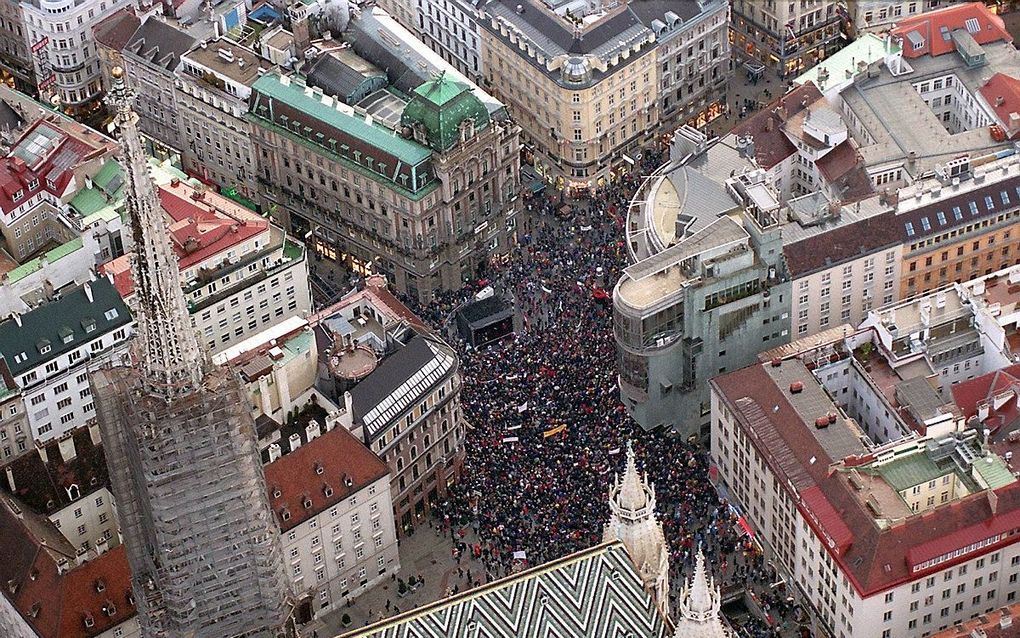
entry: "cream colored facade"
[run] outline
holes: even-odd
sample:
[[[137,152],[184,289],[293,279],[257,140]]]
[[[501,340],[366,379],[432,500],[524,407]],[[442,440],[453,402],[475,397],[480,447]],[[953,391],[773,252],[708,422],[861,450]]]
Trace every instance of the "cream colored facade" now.
[[[898,245],[882,250],[878,250],[806,275],[794,280],[791,307],[795,338],[804,337],[846,323],[856,326],[862,322],[871,310],[898,301],[902,246]]]
[[[400,569],[397,540],[390,501],[389,475],[385,475],[341,502],[294,527],[282,536],[283,552],[295,593],[299,596],[306,592],[313,594],[313,608],[316,613],[335,610]]]
[[[654,47],[646,43],[636,46],[609,62],[595,67],[591,81],[575,85],[562,79],[567,60],[549,60],[543,65],[548,72],[533,63],[526,52],[512,44],[499,28],[488,25],[482,29],[482,66],[487,87],[507,106],[522,130],[521,137],[527,151],[533,152],[535,170],[557,188],[589,189],[630,169],[631,165],[624,155],[631,159],[655,137],[658,123],[659,91]]]

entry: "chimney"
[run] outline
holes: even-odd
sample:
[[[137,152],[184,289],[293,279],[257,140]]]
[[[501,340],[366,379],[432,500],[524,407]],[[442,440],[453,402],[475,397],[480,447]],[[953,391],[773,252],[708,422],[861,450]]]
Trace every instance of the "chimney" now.
[[[62,461],[66,464],[76,458],[76,450],[73,436],[67,436],[58,441],[58,447]]]
[[[293,451],[297,449],[301,446],[301,439],[299,433],[295,433],[290,436],[288,440],[290,445],[290,451]]]
[[[988,418],[990,406],[987,402],[982,402],[978,407],[978,417],[979,421],[984,422]]]
[[[280,444],[276,443],[271,443],[268,449],[269,453],[269,462],[271,463],[279,459],[282,456]]]
[[[996,97],[995,104],[996,107],[1001,107],[1005,102],[1005,98],[1001,95]]]
[[[305,429],[306,435],[306,439],[309,443],[316,438],[321,435],[321,430],[320,425],[315,419],[310,420]]]
[[[82,286],[89,303],[94,303],[94,297],[92,289],[90,284],[87,282]]]
[[[70,564],[66,557],[60,557],[57,562],[57,566],[58,574],[63,574],[68,571]]]
[[[17,311],[13,311],[12,313],[12,317],[13,319],[20,328],[22,325],[21,315]]]

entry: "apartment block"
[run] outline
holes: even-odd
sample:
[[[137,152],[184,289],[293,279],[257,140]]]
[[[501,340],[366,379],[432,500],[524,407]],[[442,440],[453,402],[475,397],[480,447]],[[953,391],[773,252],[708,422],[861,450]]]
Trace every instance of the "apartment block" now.
[[[842,43],[843,18],[837,2],[830,0],[734,0],[732,7],[732,21],[733,45],[743,56],[763,63],[782,77],[795,76],[813,66],[839,49]]]
[[[440,76],[413,89],[411,100],[386,107],[393,116],[390,121],[377,119],[296,78],[267,74],[256,82],[250,115],[261,169],[260,191],[266,206],[277,206],[276,213],[286,227],[299,236],[312,233],[317,251],[361,274],[385,273],[399,289],[423,301],[439,290],[455,288],[484,271],[490,260],[509,251],[514,229],[519,183],[517,128],[507,120],[496,120],[467,86]],[[393,100],[377,101],[379,108]]]
[[[27,410],[32,440],[39,443],[60,439],[71,430],[92,423],[95,418],[95,408],[89,384],[89,372],[106,362],[117,361],[125,351],[133,328],[131,315],[111,281],[103,277],[61,292],[60,296],[23,314],[17,314],[0,324],[0,350],[22,392]]]
[[[848,0],[846,6],[849,19],[853,26],[855,33],[874,32],[889,29],[905,19],[911,18],[925,12],[937,9],[948,4],[945,0]]]
[[[1011,524],[1020,491],[1012,463],[1015,444],[1005,431],[991,436],[968,416],[989,408],[973,407],[996,392],[988,388],[1007,371],[994,371],[950,388],[929,367],[902,361],[871,327],[791,346],[783,354],[712,380],[712,454],[723,488],[748,521],[767,556],[799,590],[828,635],[900,638],[927,636],[1016,601],[1020,551]],[[1013,396],[1002,407],[1016,410]]]
[[[0,451],[2,451],[2,462],[7,463],[29,452],[32,448],[33,443],[27,418],[27,412],[20,388],[11,373],[5,359],[0,356],[0,376],[3,380],[3,384],[0,388]]]
[[[103,90],[97,45],[93,30],[96,25],[118,10],[132,4],[127,0],[101,0],[97,3],[77,3],[72,0],[25,0],[21,4],[24,26],[32,56],[37,89],[40,99],[59,107],[62,111],[76,118],[85,118],[93,115],[102,108],[101,99]]]
[[[186,173],[203,181],[233,192],[248,200],[255,200],[254,180],[257,173],[257,162],[250,126],[244,119],[255,81],[273,66],[247,48],[225,37],[221,37],[200,43],[182,56],[180,71],[175,78],[177,106],[180,122],[182,162]]]
[[[209,351],[217,353],[289,318],[310,311],[311,305],[305,247],[267,219],[228,198],[205,189],[201,183],[189,183],[181,173],[155,166],[153,170],[162,209],[169,222],[171,245],[178,259],[182,284],[195,328],[200,332]],[[130,255],[125,255],[102,265],[101,270],[113,277],[122,296],[129,299],[135,291],[130,272]]]
[[[34,66],[28,42],[28,33],[19,0],[4,0],[0,5],[0,82],[9,87],[27,93],[32,93],[35,85]]]
[[[58,441],[52,440],[33,449],[28,453],[4,465],[0,474],[0,486],[15,499],[20,506],[46,518],[76,550],[75,556],[85,556],[90,552],[100,554],[120,544],[114,498],[110,489],[105,457],[100,440],[98,426],[93,424],[70,432]]]
[[[0,527],[4,540],[0,574],[5,584],[0,600],[0,632],[12,638],[140,638],[141,634],[130,580],[131,575],[124,547],[119,547],[99,553],[80,554],[51,522],[18,504],[17,500],[5,496],[0,499]]]
[[[183,133],[177,98],[176,84],[182,55],[195,45],[195,38],[154,16],[149,16],[126,41],[119,60],[110,54],[110,62],[122,62],[129,85],[138,91],[137,107],[142,131],[153,143],[153,155],[162,158],[170,156],[191,139]],[[110,74],[111,69],[103,68],[104,74]]]
[[[901,298],[913,296],[953,283],[965,281],[1000,270],[1020,262],[1020,247],[1015,226],[1020,210],[1020,157],[1010,150],[978,158],[963,155],[939,168],[934,176],[902,189],[891,198],[901,232],[903,251]]]
[[[319,387],[334,403],[345,405],[344,393],[351,395],[352,432],[390,467],[393,514],[402,536],[423,523],[427,515],[461,473],[466,425],[459,398],[461,383],[458,355],[387,290],[382,277],[372,277],[365,288],[313,316],[317,342],[321,344]]]
[[[390,472],[386,464],[345,428],[339,427],[321,434],[314,431],[301,443],[284,442],[285,453],[277,443],[270,446],[270,462],[265,469],[271,504],[280,526],[284,559],[293,590],[298,596],[296,615],[298,622],[305,622],[316,615],[341,609],[363,592],[400,571],[397,538],[391,505]]]

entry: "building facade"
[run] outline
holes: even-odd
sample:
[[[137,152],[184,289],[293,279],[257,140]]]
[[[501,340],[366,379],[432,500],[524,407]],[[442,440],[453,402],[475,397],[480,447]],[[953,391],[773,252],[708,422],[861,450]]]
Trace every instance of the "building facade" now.
[[[400,572],[397,538],[391,505],[389,468],[346,429],[339,427],[312,438],[281,456],[279,444],[269,450],[271,461],[265,468],[271,503],[281,530],[283,550],[293,589],[299,599],[297,616],[299,623],[308,617],[341,609],[363,592]]]
[[[70,430],[93,423],[96,416],[94,402],[89,384],[90,372],[107,363],[118,363],[132,333],[132,317],[113,284],[105,277],[62,292],[61,296],[22,315],[16,315],[0,324],[0,350],[24,398],[31,440],[40,443],[61,438]]]
[[[525,153],[539,175],[559,190],[587,190],[612,179],[619,171],[627,171],[642,148],[655,138],[660,97],[654,34],[634,13],[635,8],[650,10],[670,3],[626,3],[609,10],[597,2],[588,21],[575,25],[562,9],[557,13],[540,0],[524,0],[520,12],[510,3],[494,2],[483,6],[484,17],[480,19],[485,86],[492,89],[506,105],[521,128]],[[684,2],[679,7],[696,6]]]
[[[0,388],[0,452],[2,452],[2,462],[7,463],[29,452],[33,442],[30,428],[27,418],[27,412],[20,388],[10,371],[5,359],[0,358],[0,374],[3,380],[3,384]]]
[[[445,496],[447,488],[458,479],[463,465],[466,424],[459,396],[462,382],[457,354],[389,292],[380,277],[372,277],[365,288],[313,316],[312,321],[326,350],[320,353],[320,388],[335,404],[345,405],[344,393],[350,393],[353,432],[390,467],[394,515],[400,534],[405,534],[424,522],[433,505]]]
[[[849,0],[846,4],[849,17],[856,33],[873,32],[888,29],[901,20],[915,16],[926,11],[937,9],[942,5],[947,4],[942,0]]]
[[[426,0],[422,4],[402,3],[398,1],[384,4],[392,15],[415,33],[423,42],[464,75],[479,85],[483,81],[484,73],[482,65],[482,36],[479,30],[477,4],[468,0]],[[412,17],[412,23],[404,22],[408,17]],[[401,15],[413,12],[413,16]],[[406,4],[406,8],[399,5]]]
[[[103,91],[102,76],[93,28],[117,10],[130,4],[129,0],[102,0],[98,3],[77,3],[72,0],[34,0],[21,3],[30,48],[33,58],[36,86],[41,100],[57,105],[66,113],[78,118],[87,117],[102,108],[100,100]]]
[[[940,393],[931,372],[888,358],[889,348],[870,328],[787,351],[783,356],[713,379],[712,455],[726,489],[755,532],[768,557],[801,592],[828,635],[903,638],[928,635],[1015,601],[1020,554],[1014,535],[992,523],[1020,508],[1020,484],[1013,475],[1008,437],[984,439],[980,430],[965,425],[967,411],[953,393]],[[940,419],[938,426],[923,426],[918,416]],[[975,392],[983,396],[988,392],[987,382]]]
[[[519,205],[518,129],[512,123],[491,118],[485,105],[465,86],[441,76],[415,88],[412,100],[403,107],[399,125],[404,134],[398,135],[301,80],[269,73],[255,82],[250,114],[260,167],[259,184],[263,204],[295,235],[313,234],[318,252],[343,263],[358,274],[385,273],[401,291],[424,302],[436,291],[454,288],[484,272],[492,258],[507,253],[514,238],[515,214]]]
[[[188,182],[181,173],[154,167],[152,172],[156,180],[160,203],[170,225],[171,245],[178,260],[182,284],[194,326],[203,337],[205,346],[210,353],[218,353],[264,330],[312,309],[305,247],[287,235],[280,227],[237,202]],[[136,287],[130,271],[130,254],[102,265],[102,270],[113,277],[122,296],[130,299]]]
[[[838,8],[838,3],[832,0],[793,1],[779,0],[734,0],[732,7],[733,44],[743,58],[760,61],[783,77],[798,75],[840,48],[844,18]]]
[[[28,34],[19,0],[4,0],[0,5],[0,82],[11,88],[30,94],[34,92],[35,83],[34,68],[32,57],[28,42]]]
[[[181,72],[175,77],[177,108],[181,121],[181,142],[179,146],[185,171],[206,183],[229,189],[247,200],[255,200],[254,180],[256,176],[257,162],[250,126],[244,119],[254,82],[271,67],[270,63],[224,36],[201,44],[182,56]]]

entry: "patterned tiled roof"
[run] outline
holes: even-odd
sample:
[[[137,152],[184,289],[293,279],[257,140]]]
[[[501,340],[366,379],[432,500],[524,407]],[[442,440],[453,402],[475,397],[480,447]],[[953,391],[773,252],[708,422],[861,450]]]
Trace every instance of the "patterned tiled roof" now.
[[[550,637],[618,638],[624,636],[635,638],[664,638],[669,634],[649,594],[643,589],[641,581],[621,543],[612,541],[563,558],[387,619],[346,635],[345,638],[470,638],[478,636],[494,638],[545,638]]]

